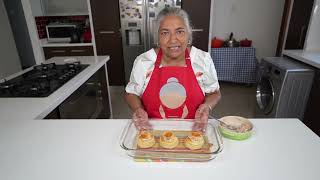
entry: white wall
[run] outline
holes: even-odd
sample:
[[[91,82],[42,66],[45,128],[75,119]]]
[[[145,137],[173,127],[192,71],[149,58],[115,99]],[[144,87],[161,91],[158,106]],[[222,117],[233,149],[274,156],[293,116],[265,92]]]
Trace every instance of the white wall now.
[[[253,45],[256,49],[257,57],[259,59],[266,56],[275,56],[276,48],[277,47],[278,35],[280,30],[282,15],[284,4],[284,0],[214,0],[213,20],[212,37],[218,36],[217,37],[225,39],[229,36],[230,32],[234,32],[234,37],[238,40],[246,38],[253,40]]]
[[[21,70],[21,66],[20,61],[16,47],[14,40],[13,34],[9,22],[6,10],[4,5],[3,0],[0,0],[0,22],[1,26],[0,31],[0,56],[1,54],[0,61],[0,79],[4,78]]]
[[[315,0],[313,8],[313,11],[311,15],[309,29],[308,28],[307,39],[305,45],[305,50],[312,51],[320,51],[320,0]]]

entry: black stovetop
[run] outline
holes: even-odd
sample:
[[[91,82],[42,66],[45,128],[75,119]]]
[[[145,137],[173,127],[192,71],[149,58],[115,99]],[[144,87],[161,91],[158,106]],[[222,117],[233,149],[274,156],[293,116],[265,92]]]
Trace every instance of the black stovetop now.
[[[79,73],[89,65],[83,65],[78,62],[74,62],[76,63],[71,63],[59,65],[54,63],[48,64],[43,64],[35,66],[30,71],[26,72],[21,75],[9,80],[4,80],[4,82],[0,83],[0,98],[3,97],[47,97],[56,90]]]

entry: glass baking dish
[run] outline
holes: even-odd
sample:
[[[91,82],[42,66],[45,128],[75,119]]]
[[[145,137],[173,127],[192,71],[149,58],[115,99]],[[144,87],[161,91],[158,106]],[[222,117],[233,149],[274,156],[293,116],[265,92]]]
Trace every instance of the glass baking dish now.
[[[190,150],[184,147],[182,143],[183,141],[192,130],[192,128],[196,122],[191,120],[170,119],[166,120],[149,120],[149,121],[153,128],[152,133],[155,138],[157,143],[154,145],[158,148],[152,148],[142,149],[137,146],[137,135],[139,134],[139,130],[137,129],[132,121],[129,121],[127,125],[123,131],[120,141],[120,146],[126,151],[129,156],[134,158],[137,161],[191,161],[195,162],[208,161],[213,159],[221,152],[223,148],[223,144],[221,136],[213,120],[209,120],[206,128],[203,135],[204,135],[205,142],[202,148],[198,150]],[[179,141],[179,148],[170,149],[160,148],[157,141],[161,135],[165,131],[171,131],[178,137]]]

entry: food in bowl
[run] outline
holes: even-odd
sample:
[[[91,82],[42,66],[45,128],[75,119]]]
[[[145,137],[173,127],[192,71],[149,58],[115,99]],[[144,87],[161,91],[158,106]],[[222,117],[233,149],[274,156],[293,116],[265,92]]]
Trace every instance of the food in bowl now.
[[[204,138],[201,132],[194,131],[190,133],[185,140],[185,147],[189,148],[191,150],[201,149],[204,143]]]
[[[167,149],[172,149],[176,147],[179,143],[179,141],[177,137],[176,137],[172,131],[165,131],[160,138],[160,146]]]
[[[153,135],[150,131],[141,131],[138,136],[137,141],[138,146],[141,148],[151,148],[155,143],[155,139]]]
[[[225,137],[232,139],[238,140],[242,140],[246,139],[250,137],[252,133],[253,125],[248,119],[238,116],[227,116],[220,119],[219,129],[222,135]]]

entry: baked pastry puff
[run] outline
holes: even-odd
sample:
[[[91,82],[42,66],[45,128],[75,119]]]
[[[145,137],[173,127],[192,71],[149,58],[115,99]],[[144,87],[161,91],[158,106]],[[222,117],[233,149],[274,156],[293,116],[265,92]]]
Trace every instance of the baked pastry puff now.
[[[138,136],[137,141],[137,143],[140,148],[148,148],[152,147],[155,143],[155,139],[152,133],[148,131],[141,131]]]
[[[204,139],[202,133],[200,132],[195,131],[191,132],[189,136],[185,139],[185,147],[189,148],[191,150],[201,149],[204,143]]]
[[[176,147],[179,143],[179,141],[177,137],[175,136],[173,132],[169,131],[165,131],[160,138],[160,146],[162,146],[164,148],[168,149],[172,149]]]

